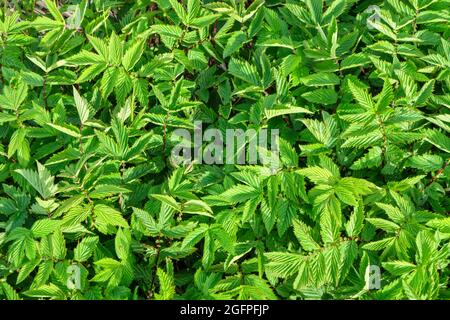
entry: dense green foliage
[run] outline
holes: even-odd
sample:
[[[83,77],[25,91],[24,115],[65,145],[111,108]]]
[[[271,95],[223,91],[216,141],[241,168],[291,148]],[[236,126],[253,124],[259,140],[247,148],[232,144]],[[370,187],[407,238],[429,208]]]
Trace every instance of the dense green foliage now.
[[[396,0],[374,1],[342,0],[226,0],[218,2],[196,0],[40,1],[5,1],[0,20],[0,298],[7,299],[350,299],[449,299],[450,211],[450,41],[450,0]],[[193,129],[194,120],[202,120],[205,128],[280,129],[281,166],[275,173],[264,165],[210,165],[199,163],[178,166],[169,160],[175,142],[170,135],[177,128]],[[381,267],[381,290],[366,290],[365,271],[370,264]],[[67,287],[70,265],[80,267],[81,288]],[[366,11],[370,4],[380,8],[378,17]]]

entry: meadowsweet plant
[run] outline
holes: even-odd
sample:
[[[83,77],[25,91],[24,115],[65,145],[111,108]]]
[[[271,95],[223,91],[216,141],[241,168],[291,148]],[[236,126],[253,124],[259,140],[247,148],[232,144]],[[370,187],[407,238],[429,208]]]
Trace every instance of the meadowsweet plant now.
[[[0,9],[0,299],[450,299],[450,17],[450,0],[224,0],[220,1],[197,0],[28,0],[4,2]],[[266,137],[265,145],[254,142],[260,136]],[[256,161],[256,153],[265,161]]]

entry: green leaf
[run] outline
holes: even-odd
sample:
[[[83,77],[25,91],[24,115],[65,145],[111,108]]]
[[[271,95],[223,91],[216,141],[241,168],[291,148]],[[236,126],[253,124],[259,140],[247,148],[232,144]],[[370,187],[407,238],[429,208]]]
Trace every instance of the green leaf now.
[[[261,81],[255,66],[251,64],[246,61],[233,58],[229,62],[228,70],[230,74],[244,81],[257,86],[261,86]]]
[[[376,227],[381,229],[387,232],[389,232],[393,233],[400,229],[400,226],[390,221],[384,219],[378,218],[367,218],[365,219]]]
[[[88,260],[92,255],[97,246],[99,239],[97,236],[90,236],[83,238],[78,244],[74,250],[74,260],[81,262],[88,261]]]
[[[141,57],[144,51],[144,47],[146,39],[140,39],[134,43],[125,53],[123,57],[122,62],[123,65],[127,71],[131,70],[134,67]]]
[[[63,133],[76,138],[81,138],[81,134],[79,133],[79,129],[75,127],[67,125],[68,124],[60,125],[51,123],[47,123],[47,125]]]
[[[296,219],[293,222],[294,233],[304,250],[311,251],[318,250],[320,247],[317,243],[313,238],[311,234],[311,229],[305,224],[301,221]]]
[[[302,175],[305,176],[313,182],[316,183],[322,183],[327,184],[332,180],[335,178],[335,177],[332,172],[326,169],[315,166],[316,167],[311,167],[298,170],[297,172]]]
[[[368,92],[360,86],[355,83],[351,81],[348,82],[348,83],[350,90],[352,93],[355,99],[358,103],[359,105],[367,110],[374,110],[375,108],[372,98]]]
[[[394,261],[390,262],[384,262],[383,265],[384,268],[394,275],[399,276],[406,274],[414,270],[417,267],[413,264],[408,262],[402,261]]]
[[[425,140],[440,149],[448,153],[450,153],[450,137],[449,137],[442,133],[436,130],[433,130],[429,129],[425,131]]]
[[[48,235],[54,232],[60,228],[61,222],[60,220],[42,219],[36,221],[31,228],[34,237],[40,238]]]
[[[81,124],[83,124],[84,125],[89,118],[90,116],[90,110],[88,102],[82,97],[80,95],[77,90],[73,86],[73,92],[75,104],[79,117]]]
[[[281,115],[291,114],[302,113],[306,113],[311,114],[312,112],[307,109],[300,107],[291,107],[289,108],[284,108],[270,109],[266,109],[265,112],[266,119],[270,119]]]
[[[187,213],[201,215],[213,218],[213,212],[210,206],[204,202],[200,200],[189,200],[183,204],[182,207],[182,212]]]
[[[368,250],[372,250],[376,251],[381,250],[393,244],[393,243],[395,239],[396,238],[391,237],[387,238],[369,243],[366,244],[362,246],[362,248]]]
[[[96,218],[95,222],[101,226],[105,225],[109,225],[116,226],[127,228],[128,224],[126,220],[122,217],[121,213],[114,209],[106,205],[103,204],[99,204],[94,207],[94,213]]]
[[[52,0],[44,0],[47,8],[54,19],[62,23],[65,23],[65,21],[62,15],[58,9],[54,1]]]
[[[153,194],[151,196],[156,199],[166,204],[170,207],[179,212],[181,211],[181,205],[172,197],[167,195]]]
[[[303,94],[302,95],[303,98],[310,102],[319,104],[328,105],[333,104],[337,102],[338,96],[336,92],[332,89],[318,89],[316,90],[310,91]]]
[[[339,77],[332,73],[327,73],[323,72],[321,73],[317,73],[301,78],[302,83],[307,86],[314,86],[321,87],[319,86],[337,85],[341,82],[340,81]]]

